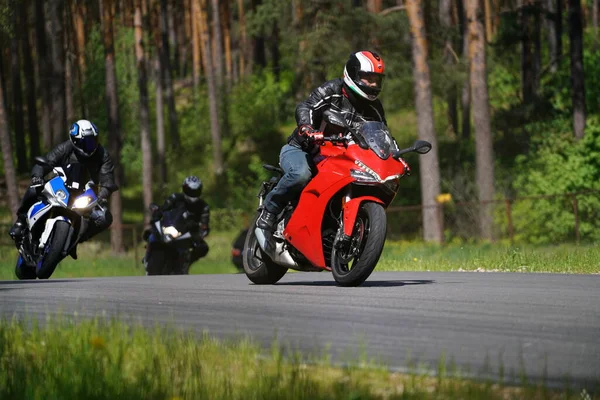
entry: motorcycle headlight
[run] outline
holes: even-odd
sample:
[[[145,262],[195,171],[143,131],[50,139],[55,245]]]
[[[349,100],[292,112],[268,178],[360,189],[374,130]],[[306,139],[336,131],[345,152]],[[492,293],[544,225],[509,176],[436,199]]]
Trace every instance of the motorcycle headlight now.
[[[61,200],[65,200],[66,196],[66,193],[62,190],[57,190],[55,194],[57,198]]]
[[[89,196],[81,196],[75,200],[73,204],[73,208],[84,208],[88,207],[91,202],[93,201],[91,197]]]
[[[359,182],[372,183],[378,183],[379,181],[376,177],[365,171],[364,171],[353,169],[350,170],[350,175]]]
[[[169,227],[164,227],[163,226],[162,231],[164,235],[168,235],[172,237],[174,239],[180,236],[182,234],[176,228],[172,226],[167,226]]]

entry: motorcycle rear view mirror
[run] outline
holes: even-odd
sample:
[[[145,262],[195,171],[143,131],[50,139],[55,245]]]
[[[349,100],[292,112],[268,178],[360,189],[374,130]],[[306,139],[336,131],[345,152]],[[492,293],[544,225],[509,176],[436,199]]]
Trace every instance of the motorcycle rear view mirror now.
[[[394,152],[393,157],[397,159],[398,158],[402,155],[408,153],[412,152],[416,152],[420,154],[425,154],[429,152],[431,150],[432,146],[429,142],[421,140],[416,140],[412,146],[408,148]]]
[[[415,142],[412,147],[413,147],[414,151],[420,154],[425,154],[429,152],[432,148],[432,146],[429,142],[421,140],[420,140],[415,141]]]
[[[47,167],[51,167],[51,166],[47,160],[43,157],[39,156],[36,156],[34,159],[36,164],[42,166]]]
[[[342,114],[341,113],[330,110],[326,110],[323,115],[324,115],[324,119],[329,123],[335,125],[343,127],[347,127],[347,124]]]

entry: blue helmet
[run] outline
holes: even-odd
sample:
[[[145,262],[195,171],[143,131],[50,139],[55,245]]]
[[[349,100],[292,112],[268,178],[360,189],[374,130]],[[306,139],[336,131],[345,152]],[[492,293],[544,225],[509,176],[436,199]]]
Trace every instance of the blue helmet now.
[[[84,157],[89,157],[93,155],[97,149],[99,144],[98,140],[99,132],[96,126],[91,121],[85,120],[79,120],[71,126],[69,133],[70,139],[74,146],[75,152]]]

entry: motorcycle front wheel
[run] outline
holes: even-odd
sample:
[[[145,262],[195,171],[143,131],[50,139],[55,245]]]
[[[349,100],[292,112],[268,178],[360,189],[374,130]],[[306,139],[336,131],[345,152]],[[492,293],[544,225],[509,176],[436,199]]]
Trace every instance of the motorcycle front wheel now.
[[[166,273],[164,271],[165,267],[166,257],[164,250],[160,248],[151,249],[148,253],[145,260],[146,266],[146,275],[162,275]],[[150,246],[150,244],[147,245]]]
[[[249,279],[256,284],[273,284],[279,281],[286,273],[288,269],[273,262],[261,249],[255,233],[256,221],[260,213],[259,211],[251,223],[247,234],[242,253],[244,271]]]
[[[39,262],[37,270],[37,277],[40,279],[47,279],[51,276],[59,262],[63,259],[63,252],[70,228],[70,224],[65,221],[56,221],[54,225],[52,233],[48,243],[46,243],[42,260]]]
[[[385,211],[382,205],[372,202],[361,203],[353,230],[350,243],[344,245],[340,248],[334,244],[331,256],[331,268],[334,279],[340,286],[357,286],[363,283],[373,271],[381,255],[385,243],[387,222]]]

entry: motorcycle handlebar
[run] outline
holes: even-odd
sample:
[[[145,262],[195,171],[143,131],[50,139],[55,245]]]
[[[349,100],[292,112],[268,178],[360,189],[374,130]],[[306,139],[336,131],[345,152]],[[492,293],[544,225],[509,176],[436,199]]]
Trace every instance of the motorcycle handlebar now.
[[[338,143],[347,144],[349,140],[345,137],[335,137],[331,136],[333,137],[325,137],[323,138],[323,142],[325,142]]]

